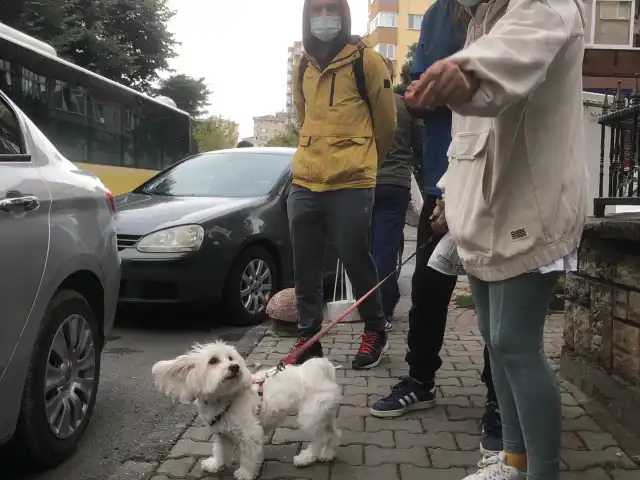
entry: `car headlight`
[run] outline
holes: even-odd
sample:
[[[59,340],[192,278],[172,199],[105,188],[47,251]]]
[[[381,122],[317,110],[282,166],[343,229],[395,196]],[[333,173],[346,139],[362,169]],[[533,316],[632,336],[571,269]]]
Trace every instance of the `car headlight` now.
[[[156,253],[173,253],[197,251],[201,247],[204,237],[204,230],[202,226],[198,225],[185,225],[165,229],[148,234],[139,241],[136,248],[139,252]]]

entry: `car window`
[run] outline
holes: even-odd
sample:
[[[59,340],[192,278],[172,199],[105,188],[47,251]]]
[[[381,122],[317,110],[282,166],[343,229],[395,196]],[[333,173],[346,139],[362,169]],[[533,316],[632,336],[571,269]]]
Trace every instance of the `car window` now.
[[[276,185],[293,160],[290,154],[253,152],[249,153],[243,149],[227,152],[214,152],[198,155],[155,177],[141,189],[142,193],[154,195],[209,197],[256,197],[268,194]]]
[[[20,141],[20,129],[18,120],[13,112],[4,101],[4,100],[0,98],[0,155],[16,155],[22,153]]]

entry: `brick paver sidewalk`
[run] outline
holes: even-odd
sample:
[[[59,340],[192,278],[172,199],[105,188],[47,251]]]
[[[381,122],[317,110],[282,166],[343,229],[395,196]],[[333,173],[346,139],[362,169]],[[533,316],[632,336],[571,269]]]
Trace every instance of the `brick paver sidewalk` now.
[[[378,368],[369,371],[337,370],[344,394],[338,415],[343,438],[338,459],[332,464],[323,464],[301,469],[293,466],[292,457],[301,449],[301,441],[292,418],[276,431],[265,451],[265,462],[260,479],[283,479],[342,480],[353,479],[382,480],[460,480],[474,470],[479,457],[479,424],[485,401],[485,388],[479,378],[483,362],[481,341],[472,310],[451,309],[442,355],[443,364],[438,377],[438,406],[432,410],[411,413],[399,419],[376,419],[369,416],[369,407],[408,371],[405,362],[408,298],[403,298],[397,311],[402,314],[390,336],[390,348],[385,359]],[[640,480],[640,471],[629,457],[620,448],[618,442],[589,416],[562,382],[563,423],[562,480]],[[210,431],[196,420],[172,449],[167,459],[158,467],[153,480],[219,478],[202,474],[198,460],[211,454]],[[336,327],[322,342],[332,361],[348,367],[358,346],[363,324],[343,324]],[[282,339],[266,336],[248,358],[249,365],[274,366],[292,346],[292,339]],[[562,343],[562,315],[552,316],[546,332],[547,353],[556,366]],[[230,469],[223,478],[232,478]]]

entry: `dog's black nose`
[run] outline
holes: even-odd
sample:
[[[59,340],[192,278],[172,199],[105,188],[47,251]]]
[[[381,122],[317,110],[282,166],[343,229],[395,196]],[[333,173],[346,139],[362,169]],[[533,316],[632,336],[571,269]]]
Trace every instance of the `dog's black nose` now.
[[[229,367],[229,371],[234,374],[236,374],[239,372],[240,368],[238,364],[231,364]]]

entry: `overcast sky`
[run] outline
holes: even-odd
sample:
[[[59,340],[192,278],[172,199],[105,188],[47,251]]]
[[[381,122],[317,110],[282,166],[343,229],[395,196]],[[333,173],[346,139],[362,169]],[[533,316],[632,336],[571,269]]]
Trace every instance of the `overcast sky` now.
[[[301,20],[303,0],[169,0],[169,5],[177,13],[168,26],[181,44],[177,49],[178,55],[171,63],[171,67],[182,73],[195,77],[204,77],[213,93],[210,98],[210,113],[223,116],[239,123],[241,136],[251,136],[253,132],[252,117],[284,110],[286,101],[286,78],[287,48],[295,41],[301,39]],[[367,10],[367,0],[350,0],[354,34],[364,34],[366,30]]]

